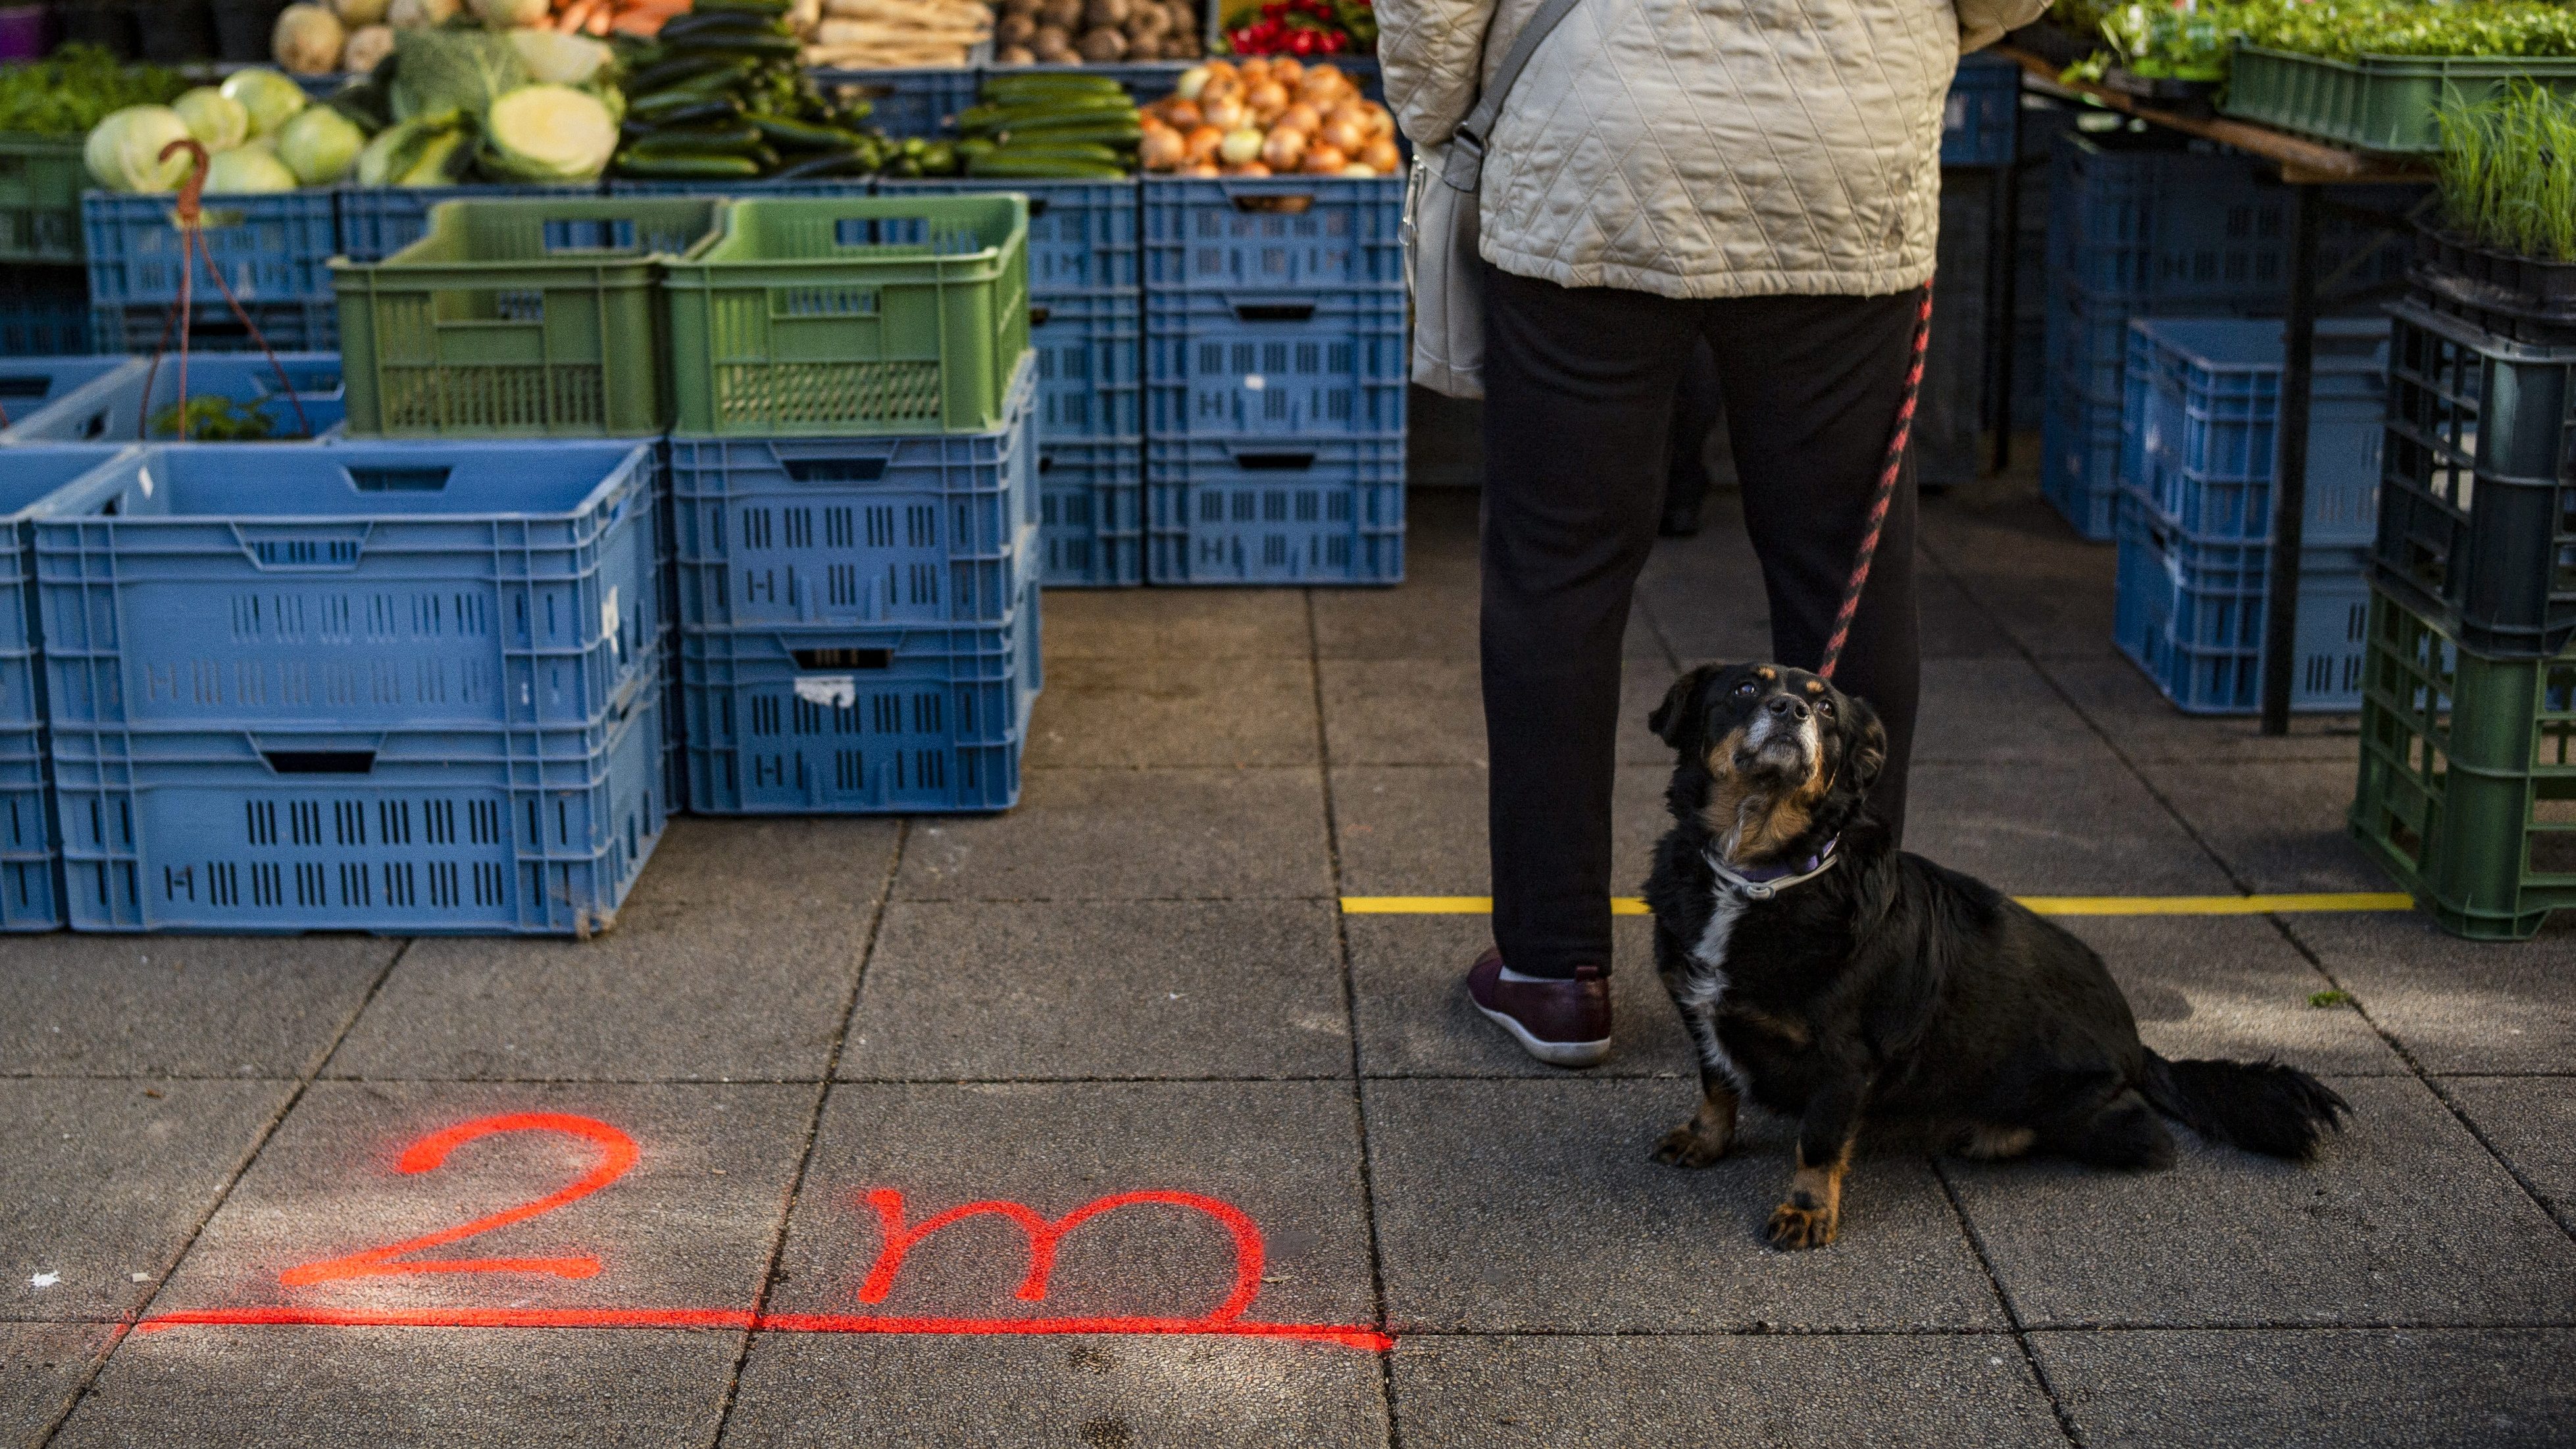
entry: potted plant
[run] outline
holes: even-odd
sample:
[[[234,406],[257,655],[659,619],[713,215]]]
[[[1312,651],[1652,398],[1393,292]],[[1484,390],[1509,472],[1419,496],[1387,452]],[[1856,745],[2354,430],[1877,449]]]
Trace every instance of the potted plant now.
[[[2523,83],[2489,104],[2448,106],[2439,116],[2445,150],[2437,163],[2444,212],[2441,225],[2423,224],[2418,243],[2426,284],[2459,299],[2540,321],[2576,324],[2576,97]]]

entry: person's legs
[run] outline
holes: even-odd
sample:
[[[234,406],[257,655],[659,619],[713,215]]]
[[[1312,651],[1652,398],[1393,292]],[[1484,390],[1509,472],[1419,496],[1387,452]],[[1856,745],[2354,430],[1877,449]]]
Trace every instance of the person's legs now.
[[[1704,338],[1693,345],[1675,396],[1660,533],[1673,537],[1690,537],[1699,533],[1709,480],[1706,452],[1721,413],[1719,385],[1714,357]]]
[[[1848,584],[1902,396],[1920,290],[1884,297],[1778,297],[1731,299],[1710,303],[1706,331],[1716,353],[1748,530],[1766,579],[1775,661],[1795,667],[1816,668]],[[1914,575],[1916,492],[1910,460],[1900,476],[1856,620],[1836,671],[1836,685],[1876,707],[1888,731],[1889,761],[1873,792],[1874,805],[1901,843],[1919,684],[1919,652]]]
[[[1493,929],[1503,962],[1518,975],[1564,980],[1586,966],[1606,973],[1611,951],[1611,820],[1622,645],[1633,585],[1654,540],[1665,480],[1664,457],[1675,391],[1706,305],[1615,288],[1568,289],[1489,268],[1485,269],[1487,346],[1485,363],[1482,681],[1488,740]]]

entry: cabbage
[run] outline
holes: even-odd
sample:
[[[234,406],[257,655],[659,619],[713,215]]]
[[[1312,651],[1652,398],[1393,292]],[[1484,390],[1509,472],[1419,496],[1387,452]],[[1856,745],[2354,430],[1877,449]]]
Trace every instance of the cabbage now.
[[[197,87],[179,96],[171,105],[185,122],[190,133],[211,152],[229,149],[248,139],[251,124],[249,112],[242,104],[212,87]]]
[[[299,74],[328,74],[338,69],[347,31],[330,9],[316,3],[289,4],[279,13],[272,32],[272,55],[285,70]]]
[[[587,37],[537,29],[510,30],[507,35],[535,82],[579,86],[589,83],[608,63],[613,53],[607,44]]]
[[[549,0],[470,0],[473,11],[486,25],[496,30],[536,26],[548,18],[550,11]]]
[[[355,124],[330,107],[316,106],[295,117],[277,137],[276,153],[303,185],[323,185],[337,182],[350,170],[367,141],[365,135]]]
[[[216,154],[209,163],[204,190],[208,194],[235,194],[292,191],[298,187],[298,177],[276,155],[264,146],[247,145]]]
[[[454,111],[480,116],[498,97],[529,83],[530,76],[515,47],[505,37],[468,30],[397,30],[391,112],[398,121]]]
[[[358,156],[355,179],[365,186],[440,186],[453,184],[462,172],[472,131],[461,114],[452,112],[403,122],[379,134]]]
[[[189,126],[180,113],[168,106],[132,106],[108,114],[92,129],[85,143],[84,160],[90,175],[105,189],[124,192],[161,192],[175,190],[195,163],[184,150],[164,161],[160,154],[171,142],[192,139]]]
[[[235,72],[222,83],[220,92],[247,107],[250,118],[250,131],[253,136],[273,135],[309,103],[309,97],[297,83],[274,69],[251,68]]]
[[[482,169],[494,179],[534,183],[565,182],[595,178],[605,169],[619,142],[619,125],[607,106],[594,95],[561,85],[531,85],[515,89],[494,102],[489,112]]]

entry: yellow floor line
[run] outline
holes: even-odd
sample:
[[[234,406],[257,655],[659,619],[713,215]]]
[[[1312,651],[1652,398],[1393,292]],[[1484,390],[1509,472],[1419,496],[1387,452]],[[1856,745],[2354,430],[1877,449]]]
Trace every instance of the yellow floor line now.
[[[2036,896],[2019,898],[2021,903],[2037,914],[2053,916],[2242,915],[2280,913],[2398,911],[2412,909],[2412,900],[2403,893],[2356,892],[2227,896]],[[1358,915],[1490,915],[1490,897],[1438,896],[1351,896],[1340,899],[1344,913]],[[1613,915],[1650,915],[1643,900],[1631,897],[1613,897]]]

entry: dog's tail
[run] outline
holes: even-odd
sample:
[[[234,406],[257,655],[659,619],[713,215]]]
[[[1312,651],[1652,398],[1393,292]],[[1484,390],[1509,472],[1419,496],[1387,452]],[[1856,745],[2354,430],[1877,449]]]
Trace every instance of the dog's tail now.
[[[2149,1051],[2141,1089],[2150,1103],[2159,1111],[2206,1137],[2268,1155],[2295,1160],[2311,1157],[2324,1130],[2340,1130],[2342,1118],[2350,1112],[2349,1102],[2315,1077],[2274,1060],[2250,1062],[2211,1059],[2169,1060]]]

